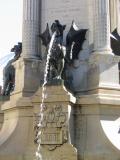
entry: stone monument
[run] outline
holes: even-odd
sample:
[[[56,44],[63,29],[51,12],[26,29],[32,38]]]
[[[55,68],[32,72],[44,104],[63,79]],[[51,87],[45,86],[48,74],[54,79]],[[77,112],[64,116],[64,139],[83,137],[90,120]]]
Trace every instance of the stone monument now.
[[[8,160],[26,159],[33,160],[35,156],[35,152],[36,148],[34,144],[34,129],[33,125],[34,119],[33,106],[30,97],[36,92],[40,85],[40,67],[41,63],[40,56],[39,45],[38,40],[40,20],[39,14],[40,10],[40,1],[38,0],[23,0],[23,25],[22,46],[22,50],[21,57],[13,64],[15,69],[15,84],[14,92],[11,93],[10,100],[5,102],[1,105],[1,109],[4,114],[4,118],[0,132],[0,158],[1,160],[10,159]]]
[[[117,17],[119,1],[117,0],[63,0],[23,0],[23,28],[22,53],[20,59],[14,63],[15,71],[15,87],[14,92],[11,93],[10,100],[1,104],[0,121],[1,119],[0,142],[0,160],[32,160],[36,158],[44,160],[94,160],[120,160],[120,136],[119,132],[120,122],[120,95],[119,72],[118,68],[119,56],[114,55],[111,48],[110,41],[110,32],[117,28],[119,34],[119,27]],[[77,56],[67,68],[67,73],[71,79],[70,83],[71,89],[69,90],[72,94],[68,95],[68,92],[64,90],[61,84],[58,85],[52,84],[42,87],[45,63],[46,59],[46,50],[40,42],[40,35],[45,29],[47,22],[50,27],[55,20],[59,20],[61,24],[65,24],[66,26],[63,37],[63,45],[65,46],[66,36],[71,26],[72,21],[75,22],[79,29],[87,29],[84,42],[80,51]],[[39,132],[36,140],[36,133],[39,127]],[[39,122],[40,126],[36,125],[38,120]],[[34,141],[40,143],[37,145]],[[43,97],[42,91],[45,93]],[[45,106],[41,108],[41,104]],[[37,157],[34,156],[36,152]]]

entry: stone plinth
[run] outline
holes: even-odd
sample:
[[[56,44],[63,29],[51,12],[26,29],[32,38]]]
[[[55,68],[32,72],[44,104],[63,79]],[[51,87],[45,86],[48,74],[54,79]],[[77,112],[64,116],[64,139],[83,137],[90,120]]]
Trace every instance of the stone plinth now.
[[[96,93],[97,90],[101,91],[102,90],[108,90],[108,94],[109,92],[109,90],[120,90],[119,80],[119,76],[118,63],[120,58],[117,56],[112,55],[108,54],[101,54],[97,53],[99,54],[92,54],[89,60],[89,64],[88,75],[87,83],[88,88],[87,92],[89,92],[91,94]]]
[[[33,124],[34,118],[33,107],[31,101],[30,96],[33,95],[39,86],[40,82],[40,76],[39,78],[40,68],[40,61],[35,59],[22,59],[22,58],[17,61],[14,63],[16,73],[15,74],[15,89],[11,96],[10,95],[10,100],[4,103],[1,107],[4,114],[4,120],[2,124],[2,127],[0,131],[0,159],[3,160],[19,160],[17,159],[23,160],[23,159],[27,160],[31,160],[35,159],[35,154],[36,148],[34,144],[34,131]]]
[[[42,155],[42,159],[43,159],[47,160],[49,157],[53,160],[57,160],[55,159],[60,160],[77,160],[76,151],[72,145],[68,144],[63,144],[62,147],[59,147],[57,148],[53,151],[49,151],[47,147],[41,148]]]
[[[43,117],[41,121],[41,126],[39,131],[41,132],[40,137],[39,135],[40,147],[37,152],[41,155],[42,159],[46,159],[46,160],[50,157],[54,160],[58,159],[59,160],[62,158],[64,160],[64,159],[77,160],[77,153],[75,148],[71,145],[69,135],[69,113],[70,109],[69,102],[69,96],[64,90],[62,87],[63,86],[47,86],[46,89],[46,97],[44,103],[45,110],[41,110],[40,105],[42,102],[42,98],[41,100],[42,94],[41,96],[42,91],[40,88],[33,98],[33,103],[36,115],[38,113],[43,115]]]
[[[119,142],[119,146],[120,144],[118,136],[119,137],[120,136],[118,132],[119,130],[119,122],[118,120],[120,116],[120,97],[119,95],[117,99],[113,96],[107,95],[109,96],[91,95],[88,95],[84,96],[79,96],[76,103],[73,107],[72,109],[71,118],[74,124],[72,130],[73,130],[74,138],[72,139],[72,143],[74,144],[78,151],[78,159],[83,160],[95,160],[93,159],[102,160],[110,160],[115,159],[113,160],[118,160],[120,156],[120,148],[118,148],[116,143]],[[105,130],[104,125],[106,125],[108,131]],[[116,137],[116,140],[113,139]]]
[[[4,113],[4,122],[2,126],[2,128],[0,132],[0,160],[24,160],[22,159],[29,160],[33,160],[35,157],[35,150],[34,141],[33,134],[34,136],[33,125],[33,111],[32,104],[30,98],[18,98],[14,96],[11,96],[10,99],[11,100],[7,102],[2,105],[2,110]]]
[[[21,96],[29,96],[33,95],[38,88],[40,84],[40,69],[41,61],[34,59],[21,59],[23,58],[19,59],[19,60],[15,62],[14,67],[15,65],[15,89],[13,93],[11,94],[16,94],[16,97],[18,93],[20,97]]]

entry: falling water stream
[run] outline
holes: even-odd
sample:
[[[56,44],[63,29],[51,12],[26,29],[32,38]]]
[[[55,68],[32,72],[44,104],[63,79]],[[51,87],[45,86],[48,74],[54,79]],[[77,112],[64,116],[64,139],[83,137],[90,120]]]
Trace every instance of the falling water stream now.
[[[49,67],[49,63],[52,51],[51,53],[51,50],[55,39],[56,33],[57,32],[54,32],[51,39],[48,50],[47,58],[45,68],[44,77],[44,81],[42,87],[42,101],[40,107],[40,117],[38,125],[38,128],[41,128],[42,127],[43,115],[44,110],[46,107],[44,103],[45,99],[47,98],[46,87],[48,76]],[[41,131],[39,131],[37,135],[38,141],[37,140],[38,144],[38,147],[36,153],[36,160],[42,160],[42,158],[40,152],[41,145],[39,144],[41,143],[40,139]]]
[[[8,62],[10,60],[14,57],[14,53],[12,52],[10,53],[5,56],[1,58],[0,59],[0,85],[4,85],[2,84],[3,82],[3,69]]]
[[[9,60],[13,58],[14,54],[12,51],[11,53],[10,53],[5,56],[1,58],[0,59],[0,67],[5,65]]]

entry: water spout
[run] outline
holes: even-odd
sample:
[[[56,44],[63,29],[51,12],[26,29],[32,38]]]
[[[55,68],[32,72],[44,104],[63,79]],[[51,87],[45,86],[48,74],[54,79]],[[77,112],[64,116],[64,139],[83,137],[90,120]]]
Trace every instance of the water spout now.
[[[42,86],[42,101],[40,107],[40,115],[39,115],[40,117],[38,125],[37,125],[39,129],[42,127],[43,117],[43,113],[46,107],[44,103],[44,102],[47,97],[46,94],[47,96],[46,90],[46,86],[48,79],[49,66],[49,62],[50,60],[52,47],[55,39],[56,33],[57,32],[54,32],[51,39],[48,50],[47,58],[45,67],[44,78],[44,82]],[[37,136],[37,140],[38,146],[37,150],[36,155],[37,160],[42,160],[42,158],[40,152],[41,147],[40,143],[41,143],[40,137],[41,135],[41,131],[38,131]]]

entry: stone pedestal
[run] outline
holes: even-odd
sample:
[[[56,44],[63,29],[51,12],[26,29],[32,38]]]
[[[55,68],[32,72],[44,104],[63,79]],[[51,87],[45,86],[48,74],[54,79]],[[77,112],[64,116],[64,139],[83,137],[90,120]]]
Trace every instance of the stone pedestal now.
[[[94,54],[90,56],[89,63],[88,76],[88,88],[87,93],[90,94],[102,93],[106,90],[108,90],[108,93],[110,93],[110,90],[120,90],[119,79],[119,73],[118,66],[118,62],[120,58],[111,54],[101,54],[97,53],[99,54]]]
[[[2,128],[0,132],[0,160],[23,160],[33,160],[35,157],[35,150],[34,141],[33,134],[34,136],[33,123],[33,111],[32,104],[30,98],[18,98],[14,96],[9,97],[11,98],[10,101],[7,102],[2,105],[2,110],[4,113],[4,122],[2,126]]]
[[[26,59],[26,58],[24,59],[22,58],[20,59],[14,64],[15,68],[15,88],[13,93],[11,94],[16,94],[17,97],[17,95],[22,96],[32,96],[39,87],[40,83],[40,73],[41,61],[36,59]]]
[[[0,131],[0,160],[24,160],[31,160],[35,159],[35,154],[36,148],[34,142],[34,130],[33,126],[34,118],[33,105],[32,105],[30,96],[32,96],[38,88],[40,83],[40,79],[39,75],[40,71],[40,61],[35,59],[26,59],[20,58],[19,60],[15,62],[14,67],[15,65],[15,89],[11,96],[10,95],[10,100],[5,102],[1,107],[4,114],[4,120],[2,124],[2,127]]]
[[[119,95],[117,99],[113,96],[109,97],[96,96],[92,95],[80,96],[77,100],[76,105],[73,106],[71,114],[71,118],[74,124],[72,128],[73,133],[74,137],[73,136],[72,142],[75,146],[77,148],[78,154],[78,159],[81,160],[110,160],[115,159],[113,160],[118,160],[120,156],[120,151],[116,143],[119,143],[120,146],[119,137],[120,135],[118,134],[119,128],[119,123],[116,123],[119,118],[120,114],[120,97]],[[107,132],[104,128],[104,124],[106,124],[107,130],[108,130]],[[109,135],[110,133],[111,137]]]
[[[39,137],[40,145],[39,143],[38,153],[42,158],[42,159],[46,160],[50,158],[50,159],[54,160],[58,159],[57,160],[63,159],[62,160],[66,159],[73,160],[77,160],[77,152],[75,148],[72,145],[70,141],[69,130],[69,116],[70,110],[69,101],[69,97],[68,95],[61,86],[47,86],[46,91],[46,97],[44,102],[44,106],[45,108],[41,113],[40,110],[40,103],[42,103],[41,94],[41,89],[39,90],[33,98],[33,102],[36,115],[37,114],[43,115],[43,117],[41,123],[40,131],[41,133]]]

